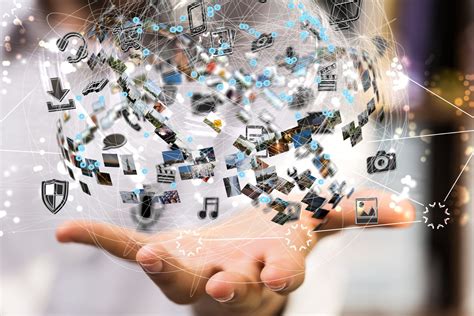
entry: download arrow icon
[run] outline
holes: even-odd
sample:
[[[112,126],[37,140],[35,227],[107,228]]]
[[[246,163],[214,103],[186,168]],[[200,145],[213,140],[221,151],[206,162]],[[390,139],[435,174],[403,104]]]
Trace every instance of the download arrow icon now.
[[[62,86],[60,78],[56,77],[54,78],[50,78],[51,83],[52,87],[52,91],[48,91],[48,93],[60,101],[62,101],[69,91],[69,89],[62,89]]]

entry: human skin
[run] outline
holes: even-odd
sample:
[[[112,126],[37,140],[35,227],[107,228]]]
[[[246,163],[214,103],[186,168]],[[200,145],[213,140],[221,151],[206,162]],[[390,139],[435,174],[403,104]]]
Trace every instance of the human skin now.
[[[270,221],[272,214],[264,214],[262,209],[245,210],[240,215],[213,227],[199,230],[199,235],[207,240],[215,238],[224,239],[242,235],[242,228],[254,227],[247,237],[256,237],[250,241],[234,240],[212,241],[212,246],[205,242],[201,251],[191,258],[178,253],[175,242],[181,231],[174,231],[149,235],[108,224],[83,221],[75,221],[67,222],[57,229],[56,238],[63,243],[77,243],[96,246],[120,258],[137,263],[169,299],[178,304],[192,304],[197,315],[219,314],[232,315],[252,314],[263,315],[276,315],[284,308],[287,296],[303,283],[305,274],[305,258],[319,241],[329,235],[328,233],[313,233],[310,247],[302,251],[294,251],[280,239],[258,239],[263,235],[269,235],[267,228],[271,227],[271,236],[285,236],[289,224],[281,226]],[[388,206],[391,201],[390,194],[377,194],[379,205],[379,225],[401,223],[388,227],[399,228],[409,225],[415,215],[413,206],[407,202],[400,203],[401,212],[396,212]],[[349,200],[344,198],[339,211],[333,210],[328,214],[329,221],[323,230],[337,230],[354,224],[354,198],[367,196],[368,192],[357,193]],[[321,222],[311,217],[312,213],[303,210],[300,223],[311,229]],[[308,238],[304,229],[290,235],[292,243],[300,245]],[[182,246],[195,245],[197,236],[186,236],[180,240]]]
[[[270,214],[263,216],[262,210],[254,209],[247,211],[243,210],[241,215],[219,225],[199,231],[200,235],[209,239],[216,238],[223,239],[242,235],[242,227],[256,227],[251,233],[256,239],[244,243],[240,240],[232,241],[213,241],[211,246],[204,245],[202,251],[194,257],[184,257],[176,253],[176,245],[173,241],[180,236],[181,231],[174,231],[149,235],[103,223],[76,221],[67,222],[57,229],[56,238],[63,243],[77,243],[96,246],[120,258],[137,263],[151,279],[171,301],[180,304],[192,304],[196,313],[200,315],[225,315],[229,316],[246,314],[265,315],[276,315],[283,309],[288,295],[299,287],[304,281],[306,256],[321,239],[329,235],[328,233],[313,233],[310,247],[303,251],[294,251],[279,239],[257,239],[267,233],[270,224],[273,236],[284,236],[288,226],[281,226],[270,221]],[[49,0],[42,2],[49,12],[55,12],[50,17],[51,25],[79,28],[86,24],[89,13],[104,3],[100,1],[90,6],[88,0]],[[389,195],[359,192],[354,197],[378,196],[379,202],[379,224],[389,224],[412,221],[415,216],[413,206],[406,202],[399,203],[403,212],[396,212],[388,206],[391,200]],[[334,210],[328,215],[329,221],[324,230],[336,230],[354,223],[354,200],[343,199],[340,212]],[[309,228],[316,227],[321,221],[311,218],[311,213],[304,211],[299,222]],[[307,236],[303,230],[290,236],[295,243],[306,240]],[[191,236],[180,239],[182,245],[195,243],[196,237]],[[397,224],[389,227],[402,227],[409,224]]]

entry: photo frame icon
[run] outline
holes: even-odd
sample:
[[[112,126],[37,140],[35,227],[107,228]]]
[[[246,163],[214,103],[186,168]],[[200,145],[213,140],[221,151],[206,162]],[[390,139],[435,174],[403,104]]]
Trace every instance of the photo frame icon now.
[[[378,199],[375,197],[368,198],[356,198],[355,223],[359,225],[362,224],[378,224]]]

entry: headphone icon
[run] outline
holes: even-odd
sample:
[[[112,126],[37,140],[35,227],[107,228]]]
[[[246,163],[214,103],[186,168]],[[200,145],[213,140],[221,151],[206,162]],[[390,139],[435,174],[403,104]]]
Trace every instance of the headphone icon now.
[[[87,44],[83,37],[80,33],[74,32],[70,32],[65,35],[61,38],[57,40],[56,44],[58,48],[61,52],[64,52],[68,46],[70,37],[71,38],[78,38],[83,41],[81,42],[83,43],[78,49],[75,56],[71,56],[67,57],[68,62],[71,63],[76,63],[84,59],[88,56],[87,45]]]

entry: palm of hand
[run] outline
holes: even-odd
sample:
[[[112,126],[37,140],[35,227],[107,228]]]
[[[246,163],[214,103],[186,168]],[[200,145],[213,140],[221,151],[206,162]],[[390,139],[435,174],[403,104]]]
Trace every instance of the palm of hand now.
[[[106,224],[86,222],[71,222],[58,229],[57,236],[58,240],[64,242],[76,242],[98,246],[121,258],[137,262],[169,299],[180,304],[195,304],[199,309],[209,311],[223,308],[228,312],[247,312],[256,310],[268,314],[276,313],[283,306],[285,299],[283,295],[290,293],[299,287],[304,279],[305,257],[323,234],[310,232],[320,221],[310,217],[311,213],[305,212],[299,222],[282,226],[272,223],[264,213],[253,211],[211,228],[194,231],[176,231],[147,235]],[[404,204],[404,213],[396,213],[387,206],[390,199],[385,195],[381,200],[379,211],[379,222],[383,224],[407,222],[412,219],[414,213],[410,205]],[[352,201],[345,201],[340,212],[333,211],[329,215],[328,230],[344,227],[353,222]]]

